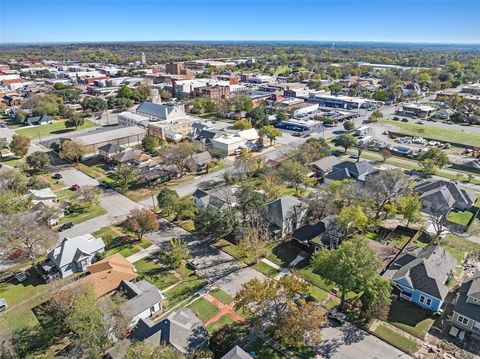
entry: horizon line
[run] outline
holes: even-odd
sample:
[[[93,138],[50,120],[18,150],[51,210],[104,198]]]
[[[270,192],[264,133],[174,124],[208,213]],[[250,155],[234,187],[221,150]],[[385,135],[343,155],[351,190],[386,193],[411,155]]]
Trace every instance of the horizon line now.
[[[74,44],[96,44],[119,43],[171,43],[200,43],[204,42],[221,43],[245,42],[266,43],[270,42],[283,43],[301,42],[308,43],[344,43],[375,44],[423,45],[470,45],[480,46],[480,42],[448,42],[426,41],[393,41],[371,40],[307,40],[303,39],[287,40],[235,40],[211,40],[206,39],[202,40],[94,40],[78,41],[74,40],[68,41],[24,41],[0,42],[0,46],[17,45],[51,45]]]

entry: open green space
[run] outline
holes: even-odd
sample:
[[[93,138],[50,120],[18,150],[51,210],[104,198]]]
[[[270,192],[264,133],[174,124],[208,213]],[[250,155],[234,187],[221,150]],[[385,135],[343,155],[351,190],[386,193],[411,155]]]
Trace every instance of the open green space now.
[[[427,333],[433,324],[434,320],[430,312],[412,303],[401,301],[394,301],[391,305],[388,317],[388,322],[398,328],[422,340],[424,340]]]
[[[44,283],[37,273],[32,269],[31,269],[26,272],[27,276],[27,280],[22,283],[18,283],[16,279],[12,278],[7,282],[0,283],[0,298],[4,298],[7,302],[10,308],[18,304],[23,301],[32,297],[45,290],[49,287],[48,284]]]
[[[69,214],[60,219],[59,223],[60,225],[66,222],[72,222],[73,224],[77,224],[91,219],[97,217],[106,213],[106,210],[100,206],[96,204],[92,204],[82,209],[81,211],[72,213]]]
[[[272,242],[272,244],[268,246],[268,252],[266,258],[276,264],[282,267],[287,267],[289,263],[293,261],[301,251],[289,242]]]
[[[448,142],[454,142],[473,146],[477,146],[480,142],[480,134],[476,132],[465,130],[467,131],[461,131],[450,128],[446,125],[442,127],[433,126],[426,124],[421,125],[410,122],[404,122],[384,119],[379,121],[381,123],[397,127],[399,132],[411,136],[418,136]]]
[[[205,323],[212,318],[219,312],[219,308],[204,298],[200,297],[187,307],[201,320],[201,321]]]
[[[19,127],[16,131],[17,133],[34,138],[40,138],[42,141],[44,136],[45,137],[64,134],[75,131],[75,128],[65,128],[65,120],[59,120],[55,121],[51,124],[41,126],[29,127],[31,126],[23,127]],[[84,129],[91,128],[97,125],[88,120],[85,120],[84,124],[77,129]]]
[[[224,304],[228,305],[228,304],[232,303],[234,299],[233,298],[232,296],[221,289],[220,288],[216,288],[209,292],[209,294],[212,296],[217,299]]]
[[[156,286],[161,290],[162,290],[174,284],[179,282],[181,279],[173,273],[167,269],[163,268],[159,265],[149,258],[145,258],[138,261],[134,263],[134,265],[140,278],[145,279]]]
[[[440,245],[454,257],[458,261],[456,262],[460,264],[465,256],[474,253],[478,253],[480,250],[480,246],[476,243],[467,240],[455,235],[451,234],[447,234],[444,239],[440,240]]]
[[[167,308],[172,306],[187,299],[195,294],[199,290],[207,284],[207,281],[196,276],[192,274],[190,277],[169,290],[165,293],[167,298],[163,303]]]
[[[379,325],[375,332],[376,335],[387,342],[392,344],[397,347],[411,354],[415,353],[419,349],[419,345],[414,341],[392,330],[384,325]]]
[[[252,267],[262,273],[268,277],[274,278],[276,275],[280,273],[280,271],[275,268],[274,268],[266,263],[262,262],[258,262]]]
[[[467,226],[472,218],[473,217],[473,213],[469,211],[451,211],[447,217],[448,221],[464,226]]]
[[[310,295],[316,299],[317,301],[322,302],[327,298],[328,294],[327,292],[315,286],[309,286],[308,291],[309,295]]]
[[[207,329],[210,334],[214,333],[226,325],[234,324],[236,323],[229,315],[225,314],[219,318],[219,319],[212,323],[207,326]]]

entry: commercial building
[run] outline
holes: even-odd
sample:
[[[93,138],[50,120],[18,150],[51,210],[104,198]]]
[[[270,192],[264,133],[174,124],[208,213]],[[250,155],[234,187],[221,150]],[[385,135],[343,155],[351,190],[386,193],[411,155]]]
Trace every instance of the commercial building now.
[[[118,124],[121,126],[134,126],[147,127],[149,122],[149,118],[148,117],[130,112],[123,112],[118,115]]]
[[[433,107],[424,105],[416,104],[406,104],[402,106],[402,110],[398,113],[407,116],[422,118],[428,118],[432,116],[436,113],[436,109]]]
[[[327,95],[323,94],[311,93],[308,99],[309,102],[316,102],[321,106],[334,108],[338,108],[349,109],[349,110],[367,107],[369,102],[365,99],[361,98],[356,98],[348,96],[339,96]]]

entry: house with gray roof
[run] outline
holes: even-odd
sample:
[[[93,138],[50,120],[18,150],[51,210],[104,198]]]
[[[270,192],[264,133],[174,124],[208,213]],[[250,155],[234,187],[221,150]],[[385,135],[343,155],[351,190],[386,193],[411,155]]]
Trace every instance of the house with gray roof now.
[[[461,211],[470,210],[476,201],[477,197],[474,191],[460,186],[453,182],[445,180],[430,180],[422,183],[416,186],[416,190],[419,194],[424,212],[428,213],[436,211],[448,211],[452,209]]]
[[[341,242],[342,234],[337,229],[334,216],[328,216],[314,224],[307,223],[294,230],[292,234],[292,240],[293,240],[306,247],[311,250],[318,250],[324,248],[333,249]]]
[[[119,287],[119,291],[123,293],[128,300],[124,303],[123,303],[120,309],[126,317],[131,319],[130,325],[133,327],[137,324],[140,319],[145,319],[154,315],[162,311],[163,309],[161,302],[166,298],[164,296],[157,287],[145,280],[141,280],[137,282],[132,282],[122,281]]]
[[[211,163],[213,159],[209,152],[207,151],[203,151],[203,152],[192,155],[188,162],[188,165],[190,169],[197,171],[203,170],[207,165]]]
[[[155,323],[148,319],[140,319],[132,334],[132,340],[145,340],[149,345],[156,346],[163,344],[173,345],[177,350],[183,353],[190,353],[199,348],[206,346],[208,342],[208,332],[201,321],[195,315],[189,308],[182,308],[180,311],[171,313],[167,318],[159,322]]]
[[[47,266],[55,267],[60,273],[63,279],[77,272],[81,272],[87,269],[88,266],[95,262],[97,254],[103,253],[105,250],[105,244],[101,238],[97,238],[88,233],[84,235],[70,238],[67,237],[63,239],[60,245],[50,252],[48,254]]]
[[[42,115],[40,116],[30,117],[26,120],[26,124],[30,126],[39,126],[53,123],[53,119],[51,116],[47,115]]]
[[[308,204],[293,196],[283,196],[267,203],[267,218],[269,222],[271,232],[283,238],[287,235],[292,234],[292,232],[300,227],[305,222]]]
[[[347,179],[351,179],[362,182],[366,182],[368,176],[379,171],[374,169],[369,161],[352,162],[348,161],[344,161],[339,163],[332,166],[330,173],[324,176],[324,183],[328,184],[334,181]]]
[[[337,157],[333,156],[327,156],[311,163],[310,167],[314,170],[317,177],[322,177],[327,174],[331,172],[334,166],[340,164],[341,162]]]
[[[193,201],[196,207],[200,209],[207,207],[213,207],[218,209],[222,209],[226,207],[232,207],[236,206],[237,201],[236,194],[239,190],[239,187],[235,186],[222,186],[208,190],[204,190],[198,189],[192,194]]]
[[[480,336],[480,271],[478,271],[471,277],[466,279],[458,290],[454,303],[453,314],[451,320],[452,325],[458,328]]]
[[[384,273],[385,277],[392,280],[395,286],[399,291],[400,298],[410,301],[424,308],[435,312],[442,308],[444,300],[449,290],[446,284],[452,275],[457,265],[456,261],[451,254],[446,251],[443,247],[436,245],[430,245],[422,249],[415,247],[409,248],[394,261]]]
[[[253,357],[251,356],[240,347],[237,345],[234,347],[221,358],[222,359],[253,359]]]

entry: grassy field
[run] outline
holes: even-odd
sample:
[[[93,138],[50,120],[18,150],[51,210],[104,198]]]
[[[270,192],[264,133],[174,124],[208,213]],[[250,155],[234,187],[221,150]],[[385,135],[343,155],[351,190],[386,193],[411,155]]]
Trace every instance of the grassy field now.
[[[233,302],[233,297],[229,294],[219,288],[217,288],[213,290],[208,293],[214,297],[224,304],[229,304]]]
[[[219,312],[219,308],[204,298],[200,297],[187,307],[201,320],[201,321],[205,323],[212,318]]]
[[[450,212],[447,218],[450,222],[456,223],[461,225],[463,226],[467,226],[473,216],[473,213],[469,211],[457,212],[454,211]]]
[[[207,329],[210,334],[214,333],[226,325],[237,323],[228,315],[224,314],[219,319],[212,323],[207,326]]]
[[[85,211],[78,213],[72,213],[67,215],[60,219],[59,223],[60,225],[66,222],[70,221],[74,224],[78,224],[82,222],[86,221],[104,214],[106,213],[106,210],[100,206],[95,204],[92,204],[85,209]]]
[[[181,302],[194,295],[200,289],[207,284],[207,281],[196,276],[197,275],[192,274],[188,279],[185,279],[180,283],[165,293],[167,298],[164,302],[165,307],[170,307]]]
[[[152,260],[148,258],[137,261],[134,265],[140,277],[144,278],[162,290],[176,283],[180,282],[181,279],[177,276],[159,265]]]
[[[41,126],[31,127],[21,127],[15,130],[17,133],[34,138],[38,138],[40,135],[40,138],[46,137],[54,135],[63,134],[75,131],[75,128],[65,128],[65,120],[58,120],[60,121],[55,121],[51,124]],[[85,120],[84,124],[78,128],[79,130],[94,127],[97,125],[88,120]]]
[[[375,332],[377,336],[403,350],[411,354],[415,353],[419,349],[419,345],[416,342],[411,340],[392,330],[384,325],[379,325]]]
[[[389,323],[406,332],[424,341],[425,336],[433,324],[434,320],[431,316],[431,313],[424,309],[414,304],[402,301],[397,301],[392,303],[388,318]]]
[[[480,143],[480,134],[475,132],[468,131],[468,127],[465,132],[449,128],[448,125],[441,127],[431,126],[427,124],[421,125],[414,123],[389,120],[380,120],[380,123],[392,125],[398,128],[398,132],[412,136],[419,136],[434,139],[441,141],[448,141],[475,146]],[[420,129],[423,132],[419,132]]]
[[[306,265],[306,261],[302,262],[301,262],[296,271],[298,275],[299,275],[312,284],[330,293],[333,287],[333,286],[327,283],[323,277],[313,272],[313,268],[308,265]]]
[[[257,270],[267,276],[273,278],[278,274],[281,272],[275,268],[274,268],[266,263],[262,262],[259,262],[252,267]]]
[[[447,251],[456,259],[459,264],[466,255],[473,253],[478,253],[479,249],[479,245],[475,243],[449,233],[444,239],[442,239],[440,243],[444,248]]]

